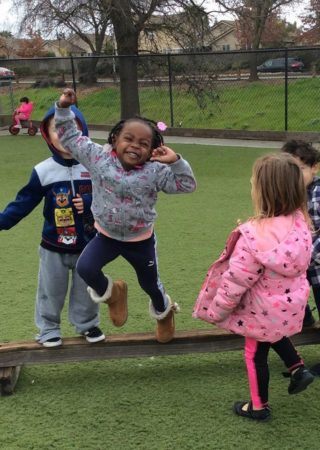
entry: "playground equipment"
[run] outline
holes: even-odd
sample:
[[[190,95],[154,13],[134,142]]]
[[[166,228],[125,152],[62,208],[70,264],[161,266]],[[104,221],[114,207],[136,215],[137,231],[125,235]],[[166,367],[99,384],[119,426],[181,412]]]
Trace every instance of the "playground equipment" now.
[[[7,123],[7,116],[12,115],[12,122],[9,128],[9,132],[13,135],[18,135],[21,129],[27,129],[28,135],[33,136],[37,133],[38,129],[33,123],[30,116],[27,120],[21,120],[21,128],[15,128],[16,121],[14,119],[16,112],[14,108],[14,97],[12,83],[13,79],[9,79],[3,80],[0,79],[0,86],[2,95],[0,99],[0,124],[1,126],[1,122]],[[3,115],[4,119],[5,120],[1,120],[2,118]]]
[[[15,124],[13,120],[13,123],[9,126],[9,130],[10,134],[14,135],[18,135],[21,129],[27,129],[27,134],[31,136],[35,136],[38,131],[38,129],[34,124],[33,126],[32,120],[28,119],[30,120],[21,120],[21,124],[22,128],[19,128],[15,127]]]
[[[25,365],[46,364],[109,359],[147,357],[156,357],[170,355],[178,355],[194,353],[206,353],[230,351],[244,349],[244,337],[213,327],[209,330],[176,331],[174,340],[166,344],[161,344],[157,342],[153,333],[142,333],[114,335],[107,336],[106,340],[93,345],[86,342],[83,337],[67,338],[63,340],[63,345],[55,348],[46,348],[34,341],[0,343],[0,395],[9,395],[13,393],[21,368]],[[292,338],[294,345],[320,344],[320,330],[319,326],[306,329]]]
[[[9,132],[13,135],[17,135],[20,131],[20,129],[27,129],[27,133],[31,136],[33,136],[37,133],[38,129],[32,122],[31,116],[33,109],[33,103],[29,101],[28,97],[24,97],[20,99],[21,105],[13,112],[12,119],[12,123],[9,127]]]

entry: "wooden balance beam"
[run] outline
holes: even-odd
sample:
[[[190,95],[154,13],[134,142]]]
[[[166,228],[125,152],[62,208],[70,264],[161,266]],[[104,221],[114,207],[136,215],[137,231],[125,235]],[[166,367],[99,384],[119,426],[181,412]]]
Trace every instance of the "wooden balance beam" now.
[[[8,395],[13,393],[22,365],[47,364],[123,358],[178,355],[196,353],[220,352],[243,349],[244,344],[243,337],[213,327],[209,330],[177,331],[173,340],[166,344],[161,344],[156,341],[153,333],[122,334],[107,336],[106,340],[95,344],[89,344],[83,337],[65,338],[61,347],[47,348],[33,341],[12,342],[0,344],[0,383],[1,395]],[[315,327],[307,329],[292,338],[295,345],[320,344],[320,324]]]

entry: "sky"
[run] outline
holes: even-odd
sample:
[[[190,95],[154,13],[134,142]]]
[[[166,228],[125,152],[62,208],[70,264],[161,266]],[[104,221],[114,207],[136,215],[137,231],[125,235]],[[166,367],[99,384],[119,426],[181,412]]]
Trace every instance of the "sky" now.
[[[10,31],[15,32],[14,25],[15,27],[16,18],[15,14],[9,11],[12,4],[11,0],[0,0],[0,30],[2,31],[7,30],[5,31]]]
[[[6,30],[14,33],[17,31],[15,26],[16,20],[16,13],[10,12],[10,8],[12,4],[12,0],[0,0],[0,31]],[[288,22],[292,22],[292,23],[296,21],[298,25],[302,23],[301,22],[298,17],[299,15],[303,11],[305,4],[308,0],[300,0],[299,5],[294,8],[288,8],[284,16]],[[220,18],[224,18],[231,19],[231,17],[226,17],[225,15]]]

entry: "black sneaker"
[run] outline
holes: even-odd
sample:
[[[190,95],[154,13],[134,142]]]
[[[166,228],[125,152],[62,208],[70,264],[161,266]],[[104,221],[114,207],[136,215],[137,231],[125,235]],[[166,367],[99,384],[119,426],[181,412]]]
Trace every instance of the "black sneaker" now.
[[[90,343],[94,343],[102,341],[105,339],[105,336],[99,327],[93,327],[91,328],[85,332],[83,334],[88,342]]]
[[[270,419],[271,417],[270,407],[264,407],[263,409],[259,410],[253,410],[252,406],[252,402],[246,402],[240,401],[242,402],[238,402],[234,403],[233,408],[234,413],[240,416],[248,418],[253,420],[260,421],[265,421]],[[248,404],[248,407],[246,411],[242,408],[247,404]]]
[[[309,370],[304,367],[300,367],[297,371],[292,374],[291,375],[291,379],[290,383],[288,387],[288,393],[291,394],[296,394],[301,392],[306,389],[308,385],[312,383],[314,380],[314,376]]]
[[[59,337],[53,337],[43,342],[42,345],[45,347],[56,347],[62,345],[62,339]]]
[[[314,326],[316,322],[316,321],[312,315],[311,313],[310,315],[304,318],[303,323],[303,328],[309,328]]]

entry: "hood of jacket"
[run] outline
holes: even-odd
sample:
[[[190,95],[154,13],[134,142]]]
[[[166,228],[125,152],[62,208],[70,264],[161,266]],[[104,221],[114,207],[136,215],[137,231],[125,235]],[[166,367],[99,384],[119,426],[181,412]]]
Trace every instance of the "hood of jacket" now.
[[[64,165],[74,164],[75,160],[67,160],[61,157],[60,152],[55,147],[52,143],[50,137],[48,133],[48,127],[50,119],[54,118],[55,111],[55,107],[51,107],[47,112],[42,121],[40,125],[40,130],[43,137],[47,143],[49,150],[53,153],[54,159],[58,161]],[[84,136],[88,136],[88,129],[87,124],[83,115],[79,109],[72,104],[71,109],[75,115],[75,119],[79,128]]]
[[[293,277],[300,273],[305,272],[309,263],[306,259],[306,254],[309,250],[311,245],[311,236],[310,231],[306,225],[302,213],[299,211],[292,216],[288,217],[284,216],[275,217],[268,220],[268,226],[258,229],[256,224],[252,222],[248,222],[240,226],[239,229],[249,247],[257,260],[267,269],[284,276]],[[300,226],[303,222],[304,227]],[[292,223],[290,217],[293,218]]]

